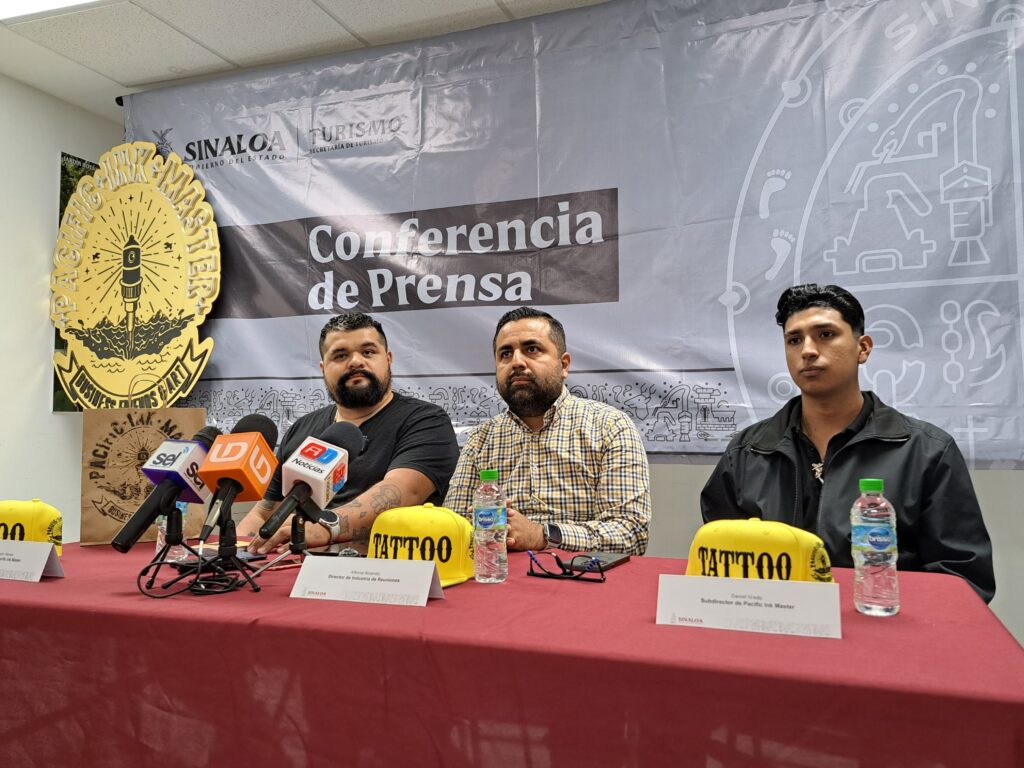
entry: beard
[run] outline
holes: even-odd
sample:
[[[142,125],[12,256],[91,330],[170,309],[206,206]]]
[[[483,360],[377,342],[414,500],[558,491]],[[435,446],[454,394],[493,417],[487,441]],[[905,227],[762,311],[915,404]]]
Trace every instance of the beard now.
[[[559,370],[540,379],[528,371],[512,373],[503,381],[496,381],[499,393],[508,406],[511,412],[521,418],[525,418],[543,416],[561,394],[564,383]],[[511,381],[513,377],[527,377],[531,380],[527,386],[520,383],[514,388]]]
[[[355,409],[368,407],[378,404],[384,397],[390,386],[391,378],[389,369],[383,381],[367,369],[360,371],[351,371],[341,376],[332,391],[328,388],[333,400],[342,407]],[[364,376],[367,381],[366,385],[353,389],[346,387],[347,382],[356,376]]]

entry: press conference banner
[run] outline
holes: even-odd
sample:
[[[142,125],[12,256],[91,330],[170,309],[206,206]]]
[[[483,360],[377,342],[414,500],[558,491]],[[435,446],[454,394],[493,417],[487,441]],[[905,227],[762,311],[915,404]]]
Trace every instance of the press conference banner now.
[[[773,311],[782,289],[801,282],[839,283],[862,299],[875,348],[861,381],[893,406],[950,430],[976,465],[1011,466],[1024,452],[1024,405],[1021,318],[1022,215],[1018,61],[1024,8],[1002,0],[813,2],[625,0],[413,43],[377,48],[124,98],[127,136],[180,154],[203,182],[220,226],[223,289],[207,324],[218,349],[189,400],[226,426],[251,411],[267,414],[283,427],[327,402],[317,366],[318,331],[330,314],[358,308],[382,319],[394,352],[395,388],[444,406],[459,429],[478,424],[504,408],[494,387],[491,342],[496,319],[511,306],[544,306],[565,323],[572,360],[570,390],[611,404],[632,416],[652,453],[719,453],[735,430],[771,414],[794,393]]]

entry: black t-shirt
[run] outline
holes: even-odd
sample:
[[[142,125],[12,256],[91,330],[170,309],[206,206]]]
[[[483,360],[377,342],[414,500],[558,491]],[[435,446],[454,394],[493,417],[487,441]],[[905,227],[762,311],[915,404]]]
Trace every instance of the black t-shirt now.
[[[802,414],[801,403],[794,408],[789,425],[798,453],[800,466],[797,471],[800,479],[802,507],[800,527],[811,532],[816,531],[821,495],[821,487],[833,457],[840,450],[864,428],[873,413],[873,399],[865,395],[862,408],[857,417],[843,430],[832,437],[827,445],[825,458],[821,457],[816,447],[801,428]]]
[[[332,508],[356,497],[381,480],[388,471],[397,468],[409,468],[419,471],[434,483],[435,492],[425,501],[440,505],[443,501],[460,452],[449,416],[438,406],[394,392],[392,402],[358,427],[366,438],[366,448],[362,454],[350,460],[347,483],[332,500]],[[287,432],[279,448],[278,457],[282,463],[292,455],[306,437],[319,435],[335,421],[336,407],[332,404],[299,418]],[[279,465],[265,493],[265,500],[282,501],[282,471]]]

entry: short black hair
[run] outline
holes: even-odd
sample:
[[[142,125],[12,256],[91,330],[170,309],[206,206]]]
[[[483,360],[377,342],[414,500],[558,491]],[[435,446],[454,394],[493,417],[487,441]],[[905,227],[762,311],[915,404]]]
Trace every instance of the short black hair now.
[[[498,321],[492,343],[492,352],[496,352],[496,344],[498,335],[503,326],[511,322],[527,319],[542,319],[547,321],[549,328],[549,335],[556,347],[558,354],[562,356],[566,351],[566,340],[564,328],[558,320],[548,313],[528,306],[524,306],[506,312]]]
[[[361,312],[339,314],[333,317],[324,325],[320,333],[319,342],[319,348],[322,359],[326,351],[325,341],[329,333],[337,331],[351,331],[369,328],[374,328],[380,336],[387,351],[388,347],[388,342],[382,326],[379,322],[369,315]]]
[[[815,282],[791,287],[785,290],[779,298],[775,318],[778,325],[784,328],[785,324],[793,314],[812,307],[835,309],[851,327],[857,336],[863,335],[865,327],[865,318],[864,311],[859,301],[848,291],[837,285],[820,285]]]

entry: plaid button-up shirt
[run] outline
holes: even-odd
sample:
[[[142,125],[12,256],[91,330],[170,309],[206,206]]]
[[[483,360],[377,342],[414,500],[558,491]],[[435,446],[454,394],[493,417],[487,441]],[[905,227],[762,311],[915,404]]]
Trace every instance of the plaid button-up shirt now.
[[[610,405],[572,396],[566,388],[544,416],[541,430],[534,432],[508,410],[475,428],[461,453],[444,505],[468,517],[480,470],[498,469],[508,506],[538,523],[555,522],[563,533],[561,548],[572,551],[594,550],[643,554],[648,543],[651,508],[647,456],[638,431],[631,419]]]

